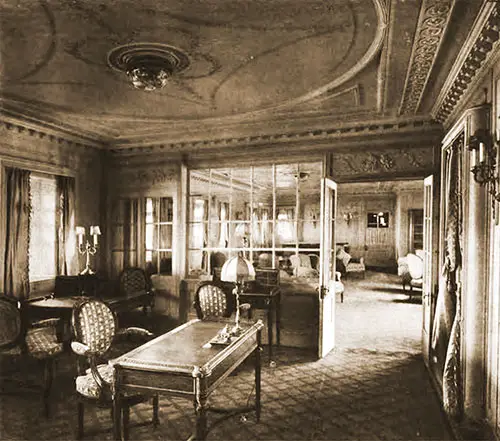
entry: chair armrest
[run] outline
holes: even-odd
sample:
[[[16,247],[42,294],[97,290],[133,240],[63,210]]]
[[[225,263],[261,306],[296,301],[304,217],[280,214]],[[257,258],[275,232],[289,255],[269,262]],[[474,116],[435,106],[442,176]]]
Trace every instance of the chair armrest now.
[[[241,311],[247,311],[251,309],[251,304],[249,303],[242,303],[244,304],[240,304],[239,307]]]
[[[118,330],[116,334],[117,337],[124,336],[138,336],[151,337],[155,335],[151,332],[143,328],[135,327],[129,327],[127,328],[123,328]]]
[[[57,327],[58,325],[61,321],[61,319],[57,318],[50,318],[31,323],[30,326],[32,328],[42,328]]]
[[[87,354],[90,349],[88,346],[82,343],[76,341],[72,341],[74,342],[71,342],[71,348],[75,354],[82,356],[86,356]]]

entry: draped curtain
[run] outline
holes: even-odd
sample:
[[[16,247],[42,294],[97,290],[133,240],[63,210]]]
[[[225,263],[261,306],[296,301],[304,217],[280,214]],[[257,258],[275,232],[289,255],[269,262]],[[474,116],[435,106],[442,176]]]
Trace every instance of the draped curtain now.
[[[30,172],[26,170],[22,170],[14,168],[6,168],[7,183],[6,208],[6,233],[4,267],[4,283],[3,290],[5,295],[11,296],[21,299],[27,298],[29,294],[29,227],[30,205]]]
[[[57,186],[58,203],[57,224],[57,236],[58,240],[57,253],[57,264],[56,269],[58,275],[74,275],[78,273],[78,267],[75,232],[75,179],[71,177],[61,176],[56,176]]]
[[[438,373],[442,374],[443,402],[445,410],[452,416],[456,418],[460,417],[462,403],[459,359],[460,349],[461,287],[462,240],[462,225],[463,221],[462,206],[461,160],[462,156],[463,133],[453,144],[445,158],[445,192],[444,211],[445,239],[444,260],[440,279],[433,330],[432,348],[437,360]]]

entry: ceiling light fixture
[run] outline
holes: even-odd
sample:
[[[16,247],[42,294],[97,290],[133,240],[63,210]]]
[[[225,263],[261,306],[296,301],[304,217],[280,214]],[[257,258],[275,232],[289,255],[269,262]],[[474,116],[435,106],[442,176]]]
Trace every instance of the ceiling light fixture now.
[[[188,67],[190,63],[188,56],[181,50],[168,45],[149,43],[136,43],[131,45],[119,46],[108,53],[108,64],[116,70],[126,73],[134,88],[141,90],[150,91],[160,89],[166,86],[172,76],[182,71]]]

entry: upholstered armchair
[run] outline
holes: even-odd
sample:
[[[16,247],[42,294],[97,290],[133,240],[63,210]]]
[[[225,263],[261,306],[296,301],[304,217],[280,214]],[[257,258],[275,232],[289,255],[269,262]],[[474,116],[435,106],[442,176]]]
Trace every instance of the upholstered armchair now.
[[[23,310],[21,302],[0,294],[0,357],[7,357],[22,362],[30,359],[41,364],[43,375],[42,384],[28,382],[25,378],[21,378],[19,382],[15,381],[15,394],[26,389],[42,392],[44,415],[49,417],[50,409],[49,402],[54,373],[54,359],[63,352],[63,344],[58,341],[57,334],[58,319],[48,319],[31,323]],[[15,379],[15,374],[19,374],[18,363],[13,363],[17,371],[12,373],[2,372],[2,376],[6,374],[6,381],[12,383]]]
[[[71,343],[72,350],[79,356],[78,365],[78,375],[74,381],[78,399],[77,410],[77,438],[81,439],[84,434],[84,404],[94,404],[101,407],[108,407],[113,414],[113,389],[114,373],[113,366],[107,363],[111,349],[119,337],[134,336],[144,339],[152,338],[152,333],[142,328],[136,328],[118,329],[116,318],[109,306],[97,299],[84,298],[80,303],[75,306],[72,315],[72,330],[74,339]],[[124,396],[120,401],[122,406],[120,419],[122,420],[124,438],[128,439],[130,406],[149,400],[150,396],[135,393],[131,393]],[[158,425],[158,398],[156,394],[153,398],[153,424]]]
[[[293,270],[293,274],[297,277],[302,277],[306,278],[313,277],[318,277],[318,270],[314,269],[312,265],[310,256],[306,254],[300,254],[298,255],[294,255],[290,256],[290,260]]]
[[[349,262],[346,267],[346,278],[349,273],[357,273],[362,275],[362,277],[365,277],[365,272],[366,268],[365,266],[364,257],[354,258],[356,257],[351,257]]]
[[[401,278],[402,285],[405,292],[407,285],[409,288],[410,299],[413,293],[413,288],[421,288],[423,281],[423,259],[417,254],[410,253],[405,256],[398,259],[398,274]]]

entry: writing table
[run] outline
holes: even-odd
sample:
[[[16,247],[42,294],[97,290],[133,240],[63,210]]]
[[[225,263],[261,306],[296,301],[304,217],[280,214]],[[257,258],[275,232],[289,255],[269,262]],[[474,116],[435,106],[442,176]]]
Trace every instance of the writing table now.
[[[239,296],[241,303],[250,303],[252,309],[262,309],[267,311],[267,325],[269,348],[269,358],[272,359],[273,351],[273,326],[276,325],[276,343],[279,348],[280,344],[280,328],[281,306],[281,291],[279,286],[269,287],[249,284],[249,288],[244,290]]]
[[[235,338],[228,345],[206,345],[224,326],[223,322],[202,321],[195,319],[184,324],[119,357],[111,362],[115,369],[114,429],[117,439],[121,439],[121,397],[127,390],[153,394],[159,393],[193,399],[196,420],[194,432],[190,439],[204,440],[208,432],[207,411],[232,414],[254,410],[259,421],[261,409],[260,399],[261,363],[260,359],[262,320],[247,327],[239,337]],[[233,409],[222,409],[210,408],[207,403],[208,397],[248,356],[255,353],[255,406]],[[222,420],[213,422],[212,427]]]

